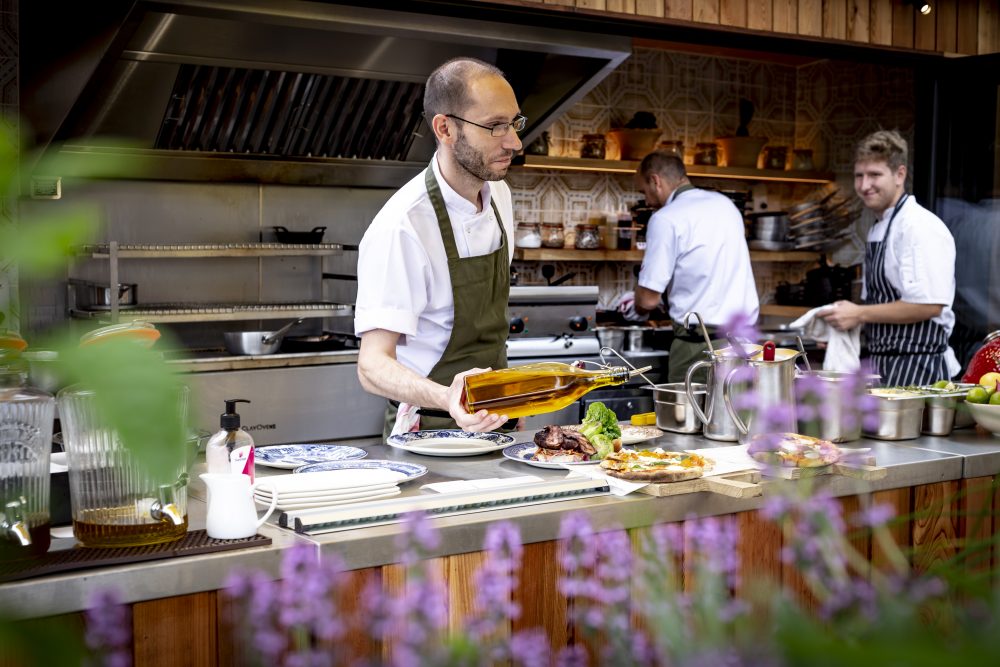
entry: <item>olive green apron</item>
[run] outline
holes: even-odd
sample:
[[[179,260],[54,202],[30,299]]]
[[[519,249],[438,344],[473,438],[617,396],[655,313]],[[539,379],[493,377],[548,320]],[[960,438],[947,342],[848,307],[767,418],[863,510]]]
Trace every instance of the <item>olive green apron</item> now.
[[[426,188],[435,212],[447,255],[454,305],[454,320],[449,341],[441,357],[427,377],[443,386],[450,386],[456,374],[476,367],[505,368],[507,364],[505,345],[508,333],[508,307],[510,272],[510,263],[507,237],[496,203],[491,197],[491,205],[501,231],[501,243],[498,249],[486,255],[464,258],[459,256],[451,223],[441,191],[431,166],[425,170]],[[450,418],[420,415],[421,430],[456,428],[456,423]],[[391,402],[386,411],[384,437],[388,437],[395,422],[397,409]]]

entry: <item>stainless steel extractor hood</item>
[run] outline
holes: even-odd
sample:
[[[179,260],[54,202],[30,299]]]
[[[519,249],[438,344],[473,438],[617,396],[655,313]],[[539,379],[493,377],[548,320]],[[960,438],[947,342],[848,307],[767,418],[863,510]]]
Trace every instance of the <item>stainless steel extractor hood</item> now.
[[[57,79],[28,87],[24,110],[50,153],[59,156],[63,176],[83,165],[108,177],[211,181],[245,181],[327,185],[396,186],[420,171],[433,153],[433,140],[422,120],[423,83],[430,71],[450,57],[473,56],[495,64],[506,72],[529,123],[521,137],[526,144],[630,55],[630,39],[463,18],[363,8],[320,2],[265,0],[175,0],[168,2],[138,1],[124,7],[106,47],[89,69],[82,66],[78,83]]]

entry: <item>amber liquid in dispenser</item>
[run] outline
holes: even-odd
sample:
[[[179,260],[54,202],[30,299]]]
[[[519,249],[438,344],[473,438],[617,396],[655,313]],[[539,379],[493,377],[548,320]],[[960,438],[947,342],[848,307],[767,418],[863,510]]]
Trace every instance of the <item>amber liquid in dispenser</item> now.
[[[46,518],[46,522],[38,525],[29,525],[28,531],[31,539],[31,545],[22,545],[9,539],[0,541],[0,562],[8,562],[28,558],[36,558],[47,553],[51,543],[50,522]],[[31,520],[29,516],[29,524]]]
[[[184,536],[188,527],[188,517],[184,514],[184,520],[179,526],[170,521],[135,523],[137,509],[133,506],[81,511],[73,520],[73,534],[85,547],[112,547],[150,545],[175,541]]]
[[[624,384],[635,371],[620,367],[597,370],[586,370],[558,362],[544,362],[465,376],[466,403],[471,414],[483,408],[492,414],[505,415],[509,418],[540,414],[559,410],[569,405],[591,390],[604,386]]]

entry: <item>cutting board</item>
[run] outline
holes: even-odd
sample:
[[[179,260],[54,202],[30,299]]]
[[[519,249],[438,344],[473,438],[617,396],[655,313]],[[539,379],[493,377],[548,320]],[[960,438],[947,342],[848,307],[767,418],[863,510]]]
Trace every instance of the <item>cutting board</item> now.
[[[660,483],[648,484],[635,492],[660,497],[672,496],[705,491],[735,498],[750,498],[762,495],[763,490],[759,483],[761,475],[758,470],[751,470],[670,483]]]
[[[785,479],[799,479],[823,475],[839,475],[867,481],[873,481],[882,479],[886,477],[888,470],[884,467],[876,466],[874,457],[863,457],[849,463],[840,463],[812,468],[778,468],[768,467],[763,470],[767,476]]]

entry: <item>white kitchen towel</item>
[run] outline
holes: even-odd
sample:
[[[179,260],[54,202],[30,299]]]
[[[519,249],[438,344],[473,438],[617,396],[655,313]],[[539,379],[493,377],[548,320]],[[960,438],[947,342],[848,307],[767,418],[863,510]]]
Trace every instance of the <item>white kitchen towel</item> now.
[[[857,371],[860,366],[860,325],[848,331],[841,331],[834,328],[823,319],[818,317],[819,313],[836,307],[833,303],[814,308],[790,324],[791,328],[802,329],[804,336],[819,341],[828,343],[823,364],[823,370],[848,371]]]
[[[413,405],[406,403],[400,403],[398,407],[396,419],[390,435],[396,435],[420,430],[420,416],[417,412],[420,406]]]

